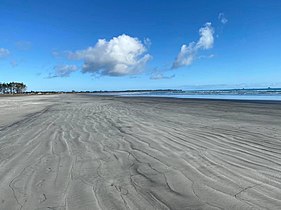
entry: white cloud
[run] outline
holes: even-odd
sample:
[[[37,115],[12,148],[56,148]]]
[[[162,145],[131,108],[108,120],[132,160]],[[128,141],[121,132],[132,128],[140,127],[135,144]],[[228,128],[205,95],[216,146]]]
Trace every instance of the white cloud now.
[[[193,42],[188,45],[188,46],[184,44],[185,45],[182,45],[181,49],[176,59],[173,64],[172,68],[178,68],[184,66],[190,65],[193,61],[195,57],[195,46],[194,48],[195,43]]]
[[[151,48],[150,47],[152,43],[150,39],[149,38],[145,38],[144,40],[144,44],[147,48]]]
[[[224,13],[219,13],[218,18],[218,19],[222,24],[226,24],[228,21],[229,20],[225,17]]]
[[[53,50],[51,53],[53,57],[57,59],[61,58],[68,57],[71,52],[69,51],[63,51]]]
[[[4,48],[0,48],[0,58],[3,58],[9,56],[10,54],[9,50]]]
[[[48,78],[63,77],[69,77],[71,73],[72,73],[78,70],[78,67],[75,65],[56,65],[54,68],[54,74],[49,74]]]
[[[214,41],[214,30],[211,24],[212,23],[207,22],[204,27],[200,28],[199,31],[200,39],[196,42],[192,42],[187,45],[186,44],[182,45],[181,49],[176,58],[173,64],[172,68],[175,69],[184,66],[191,65],[194,60],[195,58],[196,60],[197,53],[201,50],[205,50],[210,49],[213,47]]]
[[[209,54],[207,55],[202,55],[198,56],[198,59],[210,59],[216,56],[213,54]]]
[[[10,60],[10,65],[14,68],[18,66],[19,64],[20,63],[16,60],[12,60],[11,62]]]
[[[175,77],[175,75],[174,74],[169,76],[162,75],[164,74],[162,73],[156,73],[152,75],[151,75],[150,79],[155,80],[156,80],[171,79]]]
[[[209,22],[205,24],[205,26],[199,29],[200,38],[195,47],[197,48],[195,49],[209,49],[213,47],[214,40],[213,33],[214,35],[214,30],[210,22]]]
[[[145,65],[151,58],[150,54],[146,54],[146,46],[138,38],[134,38],[127,35],[123,34],[108,41],[104,39],[99,39],[95,46],[82,50],[79,50],[75,52],[69,53],[69,58],[83,60],[84,64],[83,65],[82,72],[96,74],[114,76],[118,76],[131,75],[139,73],[142,71]],[[144,42],[150,43],[149,38]]]
[[[17,48],[17,49],[22,50],[27,50],[31,49],[32,45],[33,44],[29,41],[19,41],[15,43],[15,44]]]
[[[55,50],[51,52],[52,56],[56,58],[59,58],[61,54],[61,53]]]

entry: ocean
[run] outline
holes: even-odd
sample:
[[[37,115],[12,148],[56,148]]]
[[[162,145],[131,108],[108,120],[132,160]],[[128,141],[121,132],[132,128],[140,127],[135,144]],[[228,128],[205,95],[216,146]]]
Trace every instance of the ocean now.
[[[202,99],[218,99],[241,100],[264,100],[281,101],[281,88],[265,88],[261,89],[237,89],[215,90],[189,90],[181,91],[183,90],[165,91],[160,90],[154,91],[137,91],[123,92],[105,93],[112,95],[132,97],[164,97],[179,98]]]

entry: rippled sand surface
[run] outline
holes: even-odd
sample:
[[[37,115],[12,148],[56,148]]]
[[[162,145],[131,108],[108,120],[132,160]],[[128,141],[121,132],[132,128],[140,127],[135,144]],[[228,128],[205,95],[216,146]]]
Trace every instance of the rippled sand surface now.
[[[51,209],[55,210],[124,209],[281,209],[281,103],[263,103],[202,100],[150,98],[122,98],[75,95],[33,96],[32,97],[0,98],[0,210],[36,210]]]

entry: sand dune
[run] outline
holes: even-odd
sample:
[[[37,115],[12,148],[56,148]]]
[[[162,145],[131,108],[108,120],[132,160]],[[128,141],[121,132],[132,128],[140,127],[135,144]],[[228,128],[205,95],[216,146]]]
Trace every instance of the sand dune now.
[[[204,209],[281,209],[281,103],[259,103],[200,100],[97,97],[77,95],[50,96],[10,98],[0,98],[0,210],[65,209],[74,210],[83,209]]]

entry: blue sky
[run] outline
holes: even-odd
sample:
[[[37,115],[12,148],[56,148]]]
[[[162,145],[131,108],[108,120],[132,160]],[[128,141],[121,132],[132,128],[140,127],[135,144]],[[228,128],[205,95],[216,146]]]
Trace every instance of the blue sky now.
[[[281,41],[281,1],[274,0],[245,0],[241,1],[203,0],[170,0],[114,1],[105,0],[101,1],[91,0],[55,0],[44,1],[32,0],[0,0],[0,82],[21,81],[27,84],[29,90],[114,90],[137,89],[180,88],[192,88],[274,87],[281,87]]]

